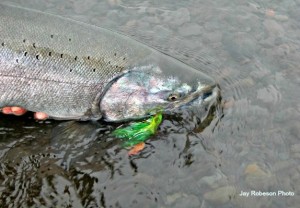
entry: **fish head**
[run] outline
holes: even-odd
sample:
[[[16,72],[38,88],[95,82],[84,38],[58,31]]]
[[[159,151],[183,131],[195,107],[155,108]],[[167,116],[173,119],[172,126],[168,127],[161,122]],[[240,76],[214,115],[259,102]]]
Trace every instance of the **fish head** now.
[[[201,72],[181,62],[172,60],[168,61],[157,61],[157,58],[155,64],[151,61],[134,66],[123,74],[112,80],[101,98],[100,105],[100,109],[105,120],[115,122],[135,119],[139,119],[153,115],[159,112],[171,111],[186,105],[197,100],[198,105],[206,105],[212,102],[217,95],[215,81]]]

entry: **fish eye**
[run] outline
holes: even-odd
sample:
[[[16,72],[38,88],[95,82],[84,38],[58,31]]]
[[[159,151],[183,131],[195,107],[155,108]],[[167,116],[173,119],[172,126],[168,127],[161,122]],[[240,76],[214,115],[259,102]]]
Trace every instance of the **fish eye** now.
[[[168,97],[168,101],[175,101],[179,99],[180,98],[180,94],[178,93],[171,93]]]

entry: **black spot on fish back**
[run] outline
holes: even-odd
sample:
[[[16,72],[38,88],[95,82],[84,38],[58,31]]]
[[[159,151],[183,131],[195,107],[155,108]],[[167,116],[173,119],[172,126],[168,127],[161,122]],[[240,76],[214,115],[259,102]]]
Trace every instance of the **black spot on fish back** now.
[[[39,55],[36,55],[36,59],[39,60]]]
[[[55,36],[52,34],[49,36],[52,38]]]
[[[1,44],[3,47],[5,45],[3,41]]]
[[[23,43],[27,42],[26,41],[26,39],[23,39]]]
[[[33,48],[36,48],[36,46],[34,42],[33,44]]]

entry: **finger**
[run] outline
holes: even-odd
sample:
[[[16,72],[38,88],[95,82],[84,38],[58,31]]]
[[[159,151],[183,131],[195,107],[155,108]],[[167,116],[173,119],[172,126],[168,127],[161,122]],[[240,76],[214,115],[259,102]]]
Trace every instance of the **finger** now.
[[[13,113],[11,109],[11,107],[3,107],[2,109],[2,113],[5,114],[12,114]]]
[[[14,115],[19,116],[25,114],[27,110],[23,108],[19,107],[11,107],[11,110]]]
[[[49,116],[45,113],[41,112],[37,112],[35,113],[34,114],[34,118],[38,120],[46,120],[48,117]]]

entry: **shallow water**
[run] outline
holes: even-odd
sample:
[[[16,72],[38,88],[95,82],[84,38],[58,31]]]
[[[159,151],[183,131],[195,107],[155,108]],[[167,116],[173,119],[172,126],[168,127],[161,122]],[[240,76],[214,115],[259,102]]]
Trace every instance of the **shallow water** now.
[[[159,49],[189,64],[213,77],[220,85],[222,100],[219,108],[213,111],[201,124],[196,111],[188,112],[179,112],[175,115],[166,115],[157,135],[148,141],[145,150],[138,156],[128,157],[127,150],[121,148],[121,141],[110,137],[108,133],[118,125],[96,123],[58,122],[54,121],[36,122],[29,115],[21,118],[6,116],[0,116],[0,201],[3,207],[209,207],[298,207],[300,200],[300,116],[299,94],[300,72],[298,68],[300,61],[300,17],[300,2],[295,0],[285,1],[241,1],[233,0],[219,1],[189,0],[176,2],[169,0],[152,1],[138,0],[123,1],[119,0],[66,0],[62,1],[52,0],[14,0],[15,4],[61,15],[84,22],[117,30]],[[240,196],[241,191],[247,192],[256,191],[271,193],[275,192],[276,196]],[[278,196],[280,190],[287,192],[295,196]]]

